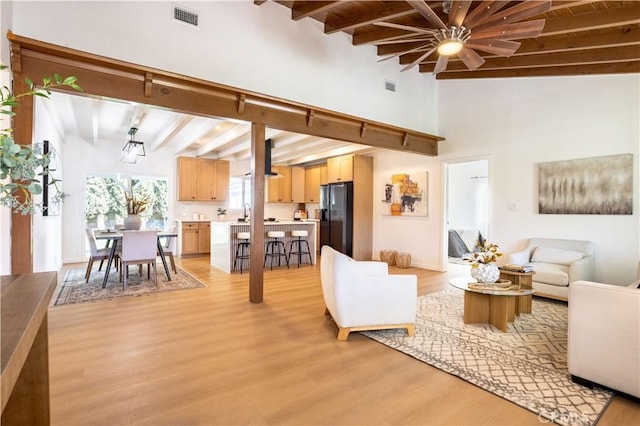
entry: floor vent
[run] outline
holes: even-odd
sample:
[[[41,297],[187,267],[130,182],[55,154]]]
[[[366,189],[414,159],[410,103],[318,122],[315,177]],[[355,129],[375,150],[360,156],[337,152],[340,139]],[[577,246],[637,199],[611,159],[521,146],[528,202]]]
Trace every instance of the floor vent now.
[[[396,91],[396,86],[395,82],[385,80],[385,89],[389,91],[394,92]]]
[[[194,11],[190,10],[178,5],[174,4],[173,7],[173,19],[196,27],[198,26],[198,13]]]

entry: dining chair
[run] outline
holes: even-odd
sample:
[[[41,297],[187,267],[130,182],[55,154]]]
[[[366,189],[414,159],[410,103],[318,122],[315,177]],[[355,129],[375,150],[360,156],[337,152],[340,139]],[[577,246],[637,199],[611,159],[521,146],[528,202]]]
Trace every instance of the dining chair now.
[[[93,265],[94,261],[100,260],[98,271],[100,271],[102,267],[104,260],[108,259],[109,255],[111,249],[107,247],[98,249],[93,229],[88,225],[85,230],[89,243],[90,251],[90,255],[87,267],[85,274],[85,282],[88,283]],[[117,268],[117,261],[116,266]]]
[[[164,255],[165,257],[169,257],[171,265],[173,272],[177,274],[177,271],[174,258],[174,254],[176,250],[177,237],[166,237],[166,240],[162,246]],[[168,231],[171,233],[176,233],[176,227],[174,226]]]
[[[123,283],[123,288],[125,291],[127,287],[128,271],[128,266],[132,264],[137,265],[147,264],[147,278],[150,279],[150,266],[153,266],[154,276],[154,282],[157,286],[157,269],[156,265],[157,247],[157,231],[153,230],[146,230],[144,231],[123,231],[122,238],[122,245],[120,255],[120,263],[121,267],[120,272]],[[140,274],[142,277],[142,269]]]

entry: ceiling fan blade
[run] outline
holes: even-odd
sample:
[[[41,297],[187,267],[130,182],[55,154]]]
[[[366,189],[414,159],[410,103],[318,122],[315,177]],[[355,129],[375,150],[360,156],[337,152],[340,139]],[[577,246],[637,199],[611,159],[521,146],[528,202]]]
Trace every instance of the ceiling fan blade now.
[[[511,56],[520,47],[521,43],[507,40],[491,39],[474,40],[470,39],[465,44],[466,47],[501,56]]]
[[[501,1],[491,0],[486,0],[481,3],[475,7],[472,11],[468,13],[464,22],[464,26],[469,29],[473,29],[477,24],[477,23],[507,6],[511,2],[502,0]]]
[[[451,10],[449,14],[449,26],[461,27],[469,9],[472,3],[471,1],[465,0],[454,0],[452,3]]]
[[[407,1],[407,3],[413,7],[417,11],[428,21],[438,29],[445,29],[447,28],[443,21],[439,18],[435,12],[431,9],[425,1],[422,0],[418,1]]]
[[[410,26],[398,24],[386,22],[380,21],[382,22],[374,22],[373,25],[376,25],[386,27],[408,31],[423,34],[436,34],[437,31],[430,29]]]
[[[412,49],[392,54],[382,59],[378,60],[378,62],[382,62],[402,55],[415,52],[423,49],[431,45],[430,43],[426,43],[428,44],[424,44]]]
[[[436,51],[437,47],[433,47],[433,48],[417,59],[410,64],[404,67],[402,70],[403,71],[407,70],[413,67],[422,61]]]
[[[494,14],[476,23],[476,31],[493,25],[502,25],[522,21],[530,17],[545,13],[550,10],[551,4],[551,0],[539,1],[525,1],[507,9]]]
[[[484,59],[473,50],[467,47],[463,47],[461,51],[458,54],[458,56],[465,64],[470,70],[474,70],[481,66],[485,61]]]
[[[369,44],[377,46],[382,45],[396,44],[405,43],[419,42],[430,41],[434,39],[431,37],[427,38],[421,37],[417,38],[409,38],[399,39],[385,40],[377,41],[369,43]]]
[[[449,57],[446,55],[441,55],[438,59],[434,68],[433,73],[435,75],[445,70],[447,66]]]
[[[540,20],[528,21],[491,27],[472,32],[471,37],[474,41],[482,39],[493,38],[505,40],[511,40],[536,37],[540,35],[544,27],[545,23],[545,19],[538,19]]]

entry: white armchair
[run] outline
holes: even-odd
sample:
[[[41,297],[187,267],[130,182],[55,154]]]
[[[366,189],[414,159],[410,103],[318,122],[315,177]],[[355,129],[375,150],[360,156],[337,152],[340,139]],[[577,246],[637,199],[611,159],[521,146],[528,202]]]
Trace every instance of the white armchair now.
[[[537,295],[556,299],[567,300],[569,296],[569,284],[574,281],[581,280],[592,280],[594,272],[594,247],[591,241],[539,238],[530,238],[526,249],[517,253],[513,253],[506,257],[505,263],[522,265],[531,264],[536,272],[533,276],[533,287]]]
[[[637,288],[639,281],[627,287],[584,281],[571,282],[568,309],[568,369],[574,381],[583,384],[596,383],[640,398],[640,289]]]
[[[389,275],[387,262],[356,261],[328,246],[323,246],[321,253],[321,282],[326,309],[325,314],[330,314],[339,329],[337,340],[347,340],[350,331],[401,328],[406,328],[409,335],[413,335],[416,315],[417,291],[417,277],[413,275]]]

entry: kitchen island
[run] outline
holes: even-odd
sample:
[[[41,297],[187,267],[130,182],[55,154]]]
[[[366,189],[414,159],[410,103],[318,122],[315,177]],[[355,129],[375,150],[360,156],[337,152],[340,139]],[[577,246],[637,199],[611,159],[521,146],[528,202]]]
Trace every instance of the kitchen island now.
[[[211,226],[211,265],[227,273],[231,273],[233,269],[233,263],[236,250],[238,243],[237,232],[250,232],[250,224],[243,222],[226,222],[212,221]],[[265,233],[271,231],[282,231],[286,234],[283,240],[288,255],[290,248],[291,241],[297,238],[291,236],[291,231],[296,230],[308,230],[308,235],[307,239],[311,253],[311,257],[314,264],[316,263],[316,227],[317,223],[314,221],[286,221],[264,222]],[[298,256],[291,256],[289,262],[290,266],[297,266],[298,262]],[[301,263],[308,262],[308,257],[303,255]],[[263,263],[264,259],[260,259],[260,263]]]

